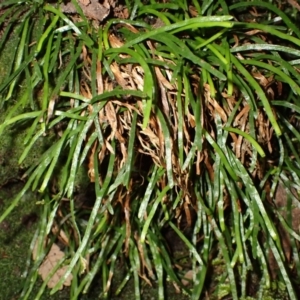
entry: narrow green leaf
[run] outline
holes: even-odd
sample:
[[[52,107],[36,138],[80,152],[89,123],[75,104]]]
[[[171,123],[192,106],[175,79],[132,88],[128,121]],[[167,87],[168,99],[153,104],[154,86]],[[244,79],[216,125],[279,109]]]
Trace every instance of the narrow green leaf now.
[[[156,212],[157,212],[158,206],[161,203],[162,199],[167,193],[170,189],[170,186],[166,186],[160,193],[158,193],[157,197],[151,208],[144,225],[141,233],[140,240],[141,243],[144,243],[146,238],[147,232],[151,222]]]
[[[258,152],[261,156],[261,157],[265,157],[266,156],[262,148],[258,143],[252,136],[245,132],[237,128],[229,127],[224,127],[223,129],[227,131],[236,133],[242,136],[249,141],[249,142]]]

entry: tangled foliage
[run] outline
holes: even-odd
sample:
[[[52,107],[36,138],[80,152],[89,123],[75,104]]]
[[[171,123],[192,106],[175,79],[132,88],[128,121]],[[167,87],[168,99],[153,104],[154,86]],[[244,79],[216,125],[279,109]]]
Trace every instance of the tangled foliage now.
[[[20,158],[20,163],[27,157],[37,140],[45,138],[51,132],[57,134],[56,142],[25,172],[26,185],[0,219],[4,219],[17,204],[29,188],[39,191],[39,203],[43,204],[42,221],[33,242],[36,257],[21,297],[28,299],[36,279],[35,275],[54,241],[59,241],[65,248],[61,259],[54,268],[67,270],[53,286],[52,294],[60,289],[70,274],[80,279],[71,281],[71,299],[77,299],[81,293],[87,293],[100,272],[103,285],[101,297],[109,297],[113,276],[122,258],[126,276],[115,294],[119,294],[130,277],[134,279],[136,300],[140,298],[141,278],[150,285],[157,281],[158,299],[165,299],[165,279],[169,278],[177,291],[181,290],[198,300],[205,290],[219,298],[231,294],[234,299],[250,296],[263,298],[264,290],[271,287],[271,279],[280,278],[284,283],[291,299],[296,299],[292,277],[300,271],[298,251],[298,218],[299,156],[298,105],[300,92],[299,59],[300,31],[287,15],[272,4],[263,2],[241,2],[228,6],[223,2],[204,1],[201,8],[197,1],[171,1],[167,3],[129,2],[124,6],[114,1],[104,1],[100,20],[91,21],[88,6],[85,1],[71,2],[78,13],[69,15],[70,7],[34,2],[19,7],[18,0],[0,4],[2,14],[0,18],[2,51],[12,35],[19,37],[10,70],[0,84],[2,106],[7,106],[7,117],[0,127],[1,134],[9,125],[22,121],[28,126],[24,152]],[[93,186],[88,196],[81,197],[80,183],[77,179],[82,169]],[[216,279],[209,275],[217,256],[222,261],[223,277]],[[183,253],[190,255],[189,265],[182,265],[176,254],[176,244],[181,245]],[[250,290],[254,283],[248,281],[255,272],[258,276],[257,291]],[[18,84],[23,85],[22,94],[13,102],[19,91]],[[42,278],[47,282],[56,271],[51,272]],[[251,22],[256,18],[262,17],[260,23]],[[45,284],[39,290],[39,296],[44,292]],[[191,283],[183,280],[187,273]],[[290,208],[283,214],[280,207]],[[218,288],[213,284],[213,280],[220,282]]]

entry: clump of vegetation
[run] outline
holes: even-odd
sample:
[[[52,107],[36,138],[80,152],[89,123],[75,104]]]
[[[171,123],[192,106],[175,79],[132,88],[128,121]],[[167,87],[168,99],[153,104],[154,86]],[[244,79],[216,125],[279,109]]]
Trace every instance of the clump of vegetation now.
[[[240,2],[229,5],[222,1],[204,1],[201,5],[196,1],[105,1],[101,4],[96,1],[73,0],[67,4],[54,4],[41,1],[10,0],[0,4],[1,53],[13,35],[18,37],[11,64],[0,84],[1,106],[6,116],[0,127],[1,135],[11,126],[26,128],[25,144],[19,163],[23,162],[39,140],[55,135],[55,140],[24,173],[25,186],[0,218],[4,220],[29,189],[39,192],[35,202],[41,206],[41,221],[32,242],[33,256],[21,297],[29,300],[39,272],[45,282],[34,299],[38,299],[49,285],[52,295],[65,285],[70,285],[71,299],[76,299],[97,284],[102,283],[101,299],[109,298],[116,268],[122,267],[125,277],[114,293],[119,294],[129,279],[133,277],[135,298],[141,299],[141,282],[156,286],[159,299],[165,299],[165,281],[171,281],[177,291],[188,294],[193,299],[200,299],[205,292],[220,299],[229,295],[234,299],[250,297],[262,299],[274,279],[283,282],[290,299],[296,299],[295,287],[299,279],[300,264],[298,252],[299,206],[297,190],[300,186],[299,173],[299,100],[300,30],[287,15],[274,4],[267,2]],[[91,184],[82,186],[82,168]],[[97,5],[101,14],[93,16],[90,5]],[[188,261],[180,258],[180,254],[188,255]]]

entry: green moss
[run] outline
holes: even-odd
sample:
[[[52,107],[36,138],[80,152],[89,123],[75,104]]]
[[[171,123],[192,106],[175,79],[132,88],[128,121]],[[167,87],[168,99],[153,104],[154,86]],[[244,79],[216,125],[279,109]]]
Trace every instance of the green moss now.
[[[1,76],[0,77],[0,86],[7,78],[7,77],[10,73],[13,67],[14,57],[14,53],[17,48],[19,42],[19,38],[18,35],[14,34],[17,30],[19,28],[15,28],[14,32],[9,35],[5,43],[5,47],[1,47],[3,46],[1,44],[0,59],[0,72]],[[3,94],[2,94],[0,98],[4,98],[5,93]]]
[[[0,152],[0,186],[6,183],[6,182],[15,180],[20,178],[24,171],[35,163],[40,156],[51,142],[51,138],[47,137],[38,140],[36,144],[32,148],[29,153],[25,160],[19,165],[18,161],[22,154],[25,148],[24,143],[24,139],[26,135],[26,128],[23,128],[15,126],[5,130],[1,137]],[[0,109],[0,116],[5,116],[5,111]],[[3,117],[0,117],[0,125],[2,122]]]
[[[17,295],[18,295],[21,290],[24,279],[21,274],[24,272],[29,253],[29,248],[32,237],[37,225],[37,220],[38,208],[33,205],[34,201],[34,194],[28,194],[28,198],[20,203],[18,207],[11,213],[7,219],[0,224],[0,253],[1,257],[0,262],[0,280],[1,299],[11,299]],[[9,204],[12,198],[21,188],[21,184],[11,184],[0,190],[0,213],[2,213]]]

